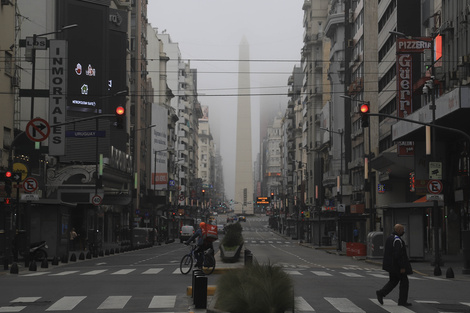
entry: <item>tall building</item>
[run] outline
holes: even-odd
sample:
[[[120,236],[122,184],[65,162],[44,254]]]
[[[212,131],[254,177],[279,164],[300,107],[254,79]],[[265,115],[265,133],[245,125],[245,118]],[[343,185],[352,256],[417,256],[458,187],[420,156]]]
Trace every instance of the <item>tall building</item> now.
[[[16,73],[15,55],[16,51],[15,36],[15,1],[12,1],[7,4],[2,3],[0,7],[0,96],[0,103],[2,103],[2,113],[0,117],[0,139],[2,143],[0,158],[0,167],[5,169],[8,165],[8,160],[11,142],[14,140],[14,118],[15,96],[15,88],[18,84],[18,79]]]
[[[236,159],[235,164],[236,168],[235,189],[235,205],[234,209],[236,213],[240,213],[253,214],[253,176],[251,118],[251,101],[249,96],[238,95],[237,122],[236,153]],[[239,47],[239,66],[238,89],[241,94],[244,90],[249,90],[250,84],[249,45],[245,37],[241,41]]]

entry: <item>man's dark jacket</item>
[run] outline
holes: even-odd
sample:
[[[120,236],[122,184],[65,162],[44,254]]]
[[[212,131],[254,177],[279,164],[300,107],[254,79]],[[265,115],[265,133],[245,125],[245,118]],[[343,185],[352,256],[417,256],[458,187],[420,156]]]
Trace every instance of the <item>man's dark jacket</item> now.
[[[404,241],[394,231],[387,239],[385,243],[384,255],[383,262],[383,269],[391,273],[400,274],[400,269],[405,268],[405,273],[409,275],[413,273],[412,268],[407,255],[406,246]]]

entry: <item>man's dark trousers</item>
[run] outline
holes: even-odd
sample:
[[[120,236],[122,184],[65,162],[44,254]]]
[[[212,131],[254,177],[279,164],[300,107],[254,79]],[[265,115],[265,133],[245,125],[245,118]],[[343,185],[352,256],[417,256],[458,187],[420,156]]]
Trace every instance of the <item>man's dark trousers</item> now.
[[[409,282],[407,274],[403,273],[404,274],[390,272],[389,275],[389,279],[388,283],[378,292],[384,297],[387,296],[400,282],[399,291],[399,299],[398,304],[400,304],[407,303],[408,299]]]

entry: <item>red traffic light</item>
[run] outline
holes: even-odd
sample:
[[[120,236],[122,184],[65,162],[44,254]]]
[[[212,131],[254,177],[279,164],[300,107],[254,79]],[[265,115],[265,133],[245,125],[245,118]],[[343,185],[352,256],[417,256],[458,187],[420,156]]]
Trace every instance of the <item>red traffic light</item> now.
[[[7,178],[11,178],[12,176],[12,172],[10,171],[6,171],[5,174],[6,179]]]
[[[9,205],[11,204],[11,198],[6,197],[5,199],[4,197],[4,204]]]
[[[118,106],[115,111],[117,115],[124,115],[125,111],[124,107],[120,106]]]
[[[369,113],[369,104],[365,103],[361,105],[360,108],[361,113],[365,114]]]

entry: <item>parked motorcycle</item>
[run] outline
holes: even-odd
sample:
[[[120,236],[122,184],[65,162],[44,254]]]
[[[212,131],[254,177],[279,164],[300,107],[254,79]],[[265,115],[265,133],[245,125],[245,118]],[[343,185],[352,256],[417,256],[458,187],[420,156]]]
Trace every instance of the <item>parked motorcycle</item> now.
[[[46,241],[42,241],[38,242],[32,243],[30,245],[29,256],[30,260],[39,261],[39,262],[48,257],[46,250],[44,250],[48,248]]]

